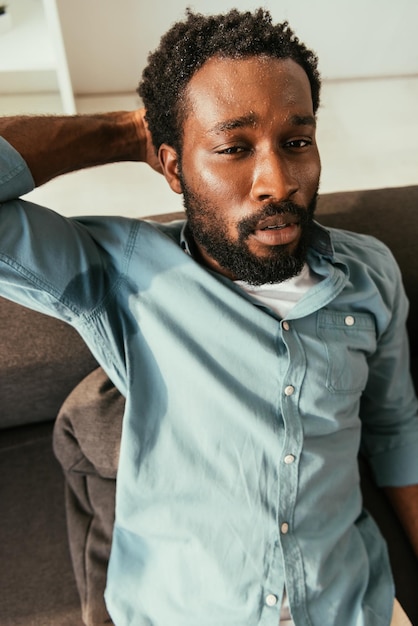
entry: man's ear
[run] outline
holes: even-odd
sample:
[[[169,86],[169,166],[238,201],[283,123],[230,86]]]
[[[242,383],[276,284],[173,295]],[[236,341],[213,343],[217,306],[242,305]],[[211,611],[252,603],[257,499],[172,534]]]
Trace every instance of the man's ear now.
[[[182,194],[182,190],[180,182],[178,165],[179,161],[176,150],[172,147],[166,144],[161,144],[158,154],[163,173],[170,187],[175,193]]]

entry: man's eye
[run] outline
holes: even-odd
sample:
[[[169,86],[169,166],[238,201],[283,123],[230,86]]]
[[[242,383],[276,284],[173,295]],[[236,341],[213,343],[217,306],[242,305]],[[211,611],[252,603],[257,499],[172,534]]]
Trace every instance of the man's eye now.
[[[231,146],[224,148],[217,151],[218,154],[234,155],[245,151],[245,148],[241,146]]]
[[[286,143],[285,146],[289,148],[304,148],[312,145],[312,140],[308,139],[298,139],[296,140],[292,140]]]

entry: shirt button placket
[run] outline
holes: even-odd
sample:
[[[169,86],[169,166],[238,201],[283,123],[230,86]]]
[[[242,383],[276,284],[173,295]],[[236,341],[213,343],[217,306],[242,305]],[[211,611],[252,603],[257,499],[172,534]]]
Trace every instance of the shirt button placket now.
[[[286,465],[290,466],[295,462],[296,458],[294,455],[289,453],[285,456],[283,460]],[[284,393],[286,397],[291,397],[295,392],[295,387],[292,385],[287,385],[284,389]],[[290,529],[288,522],[282,522],[280,526],[280,531],[282,535],[287,535]]]
[[[277,542],[282,553],[284,570],[289,572],[288,582],[294,593],[298,591],[293,577],[295,558],[298,559],[293,536],[299,531],[294,525],[294,511],[296,504],[299,485],[299,466],[304,436],[299,404],[299,397],[301,393],[303,379],[306,371],[306,360],[297,331],[297,320],[282,323],[282,340],[286,344],[288,361],[287,370],[282,372],[281,403],[281,414],[285,428],[285,439],[281,459],[282,468],[280,472],[285,477],[281,483],[277,509],[278,516],[276,529],[277,535]]]

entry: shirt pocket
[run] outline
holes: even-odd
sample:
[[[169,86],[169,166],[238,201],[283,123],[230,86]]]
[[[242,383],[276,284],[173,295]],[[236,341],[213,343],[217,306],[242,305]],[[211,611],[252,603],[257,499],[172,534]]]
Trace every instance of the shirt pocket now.
[[[327,360],[326,386],[329,391],[335,393],[358,393],[364,390],[368,377],[368,366],[367,359],[376,349],[376,330],[374,317],[367,313],[360,313],[323,310],[319,312],[317,326],[317,334],[323,345]]]

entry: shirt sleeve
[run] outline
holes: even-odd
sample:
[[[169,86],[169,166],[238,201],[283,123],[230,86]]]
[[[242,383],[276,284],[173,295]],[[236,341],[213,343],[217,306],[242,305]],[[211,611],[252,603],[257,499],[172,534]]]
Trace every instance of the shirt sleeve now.
[[[387,306],[391,312],[388,325],[379,337],[376,352],[369,358],[369,379],[361,402],[362,434],[362,451],[368,459],[379,486],[404,486],[418,483],[418,404],[410,372],[409,344],[406,328],[406,320],[408,312],[408,303],[403,287],[399,269],[390,252],[386,251],[388,266],[383,273],[380,289]]]
[[[124,317],[121,313],[118,299],[129,266],[140,221],[117,217],[67,218],[49,209],[19,198],[33,188],[32,177],[23,159],[6,141],[0,139],[0,295],[26,307],[65,321],[75,327],[121,392],[126,394],[126,364],[124,342],[119,339],[123,334]]]
[[[0,149],[0,295],[28,307],[64,320],[75,325],[104,301],[115,277],[116,270],[112,271],[111,256],[105,252],[94,234],[81,220],[67,218],[49,209],[24,200],[19,196],[30,191],[34,186],[32,177],[26,163],[14,148],[1,138]]]
[[[33,190],[35,186],[32,176],[26,163],[19,153],[4,139],[0,136],[0,202],[4,202],[21,196]]]

